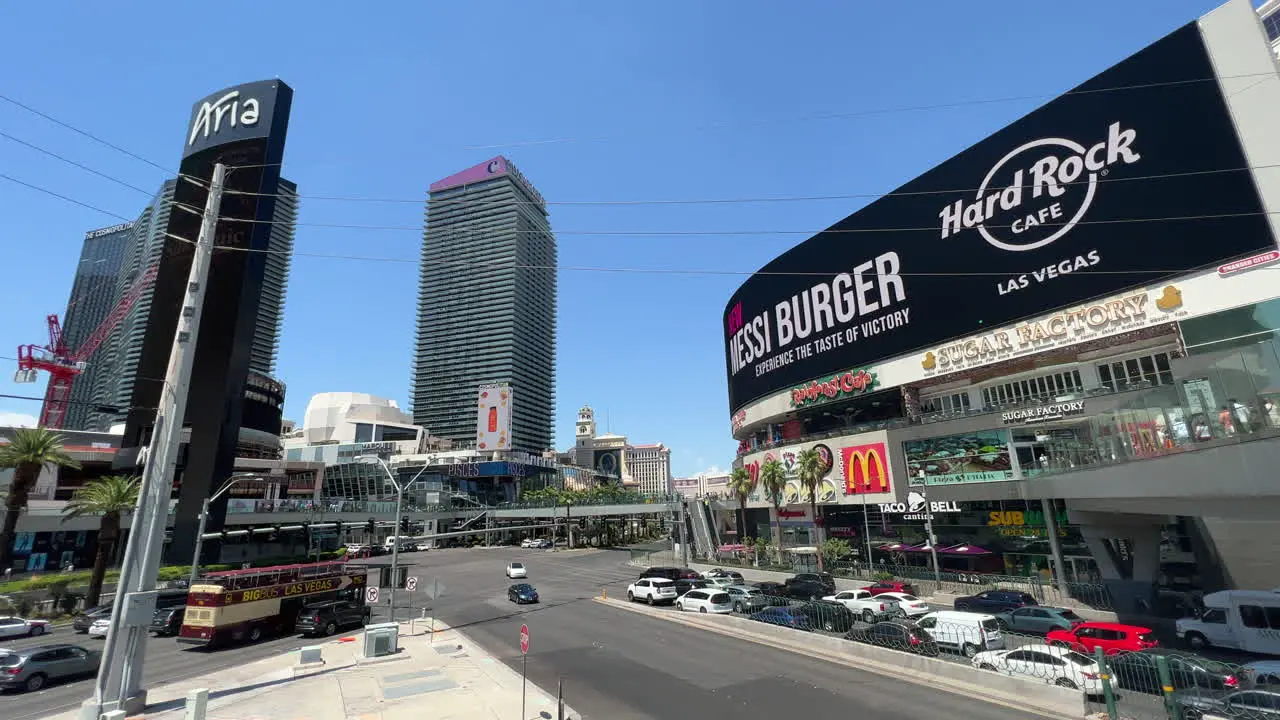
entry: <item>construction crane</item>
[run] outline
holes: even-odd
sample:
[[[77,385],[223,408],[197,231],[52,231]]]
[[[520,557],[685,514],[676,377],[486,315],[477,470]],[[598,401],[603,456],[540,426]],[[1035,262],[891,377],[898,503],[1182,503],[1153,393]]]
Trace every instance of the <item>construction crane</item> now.
[[[26,345],[18,346],[18,368],[14,382],[25,383],[35,382],[39,369],[48,372],[50,377],[39,423],[41,427],[56,429],[62,428],[74,379],[86,369],[88,360],[130,311],[142,295],[155,281],[159,263],[152,265],[137,279],[103,321],[75,351],[68,350],[58,316],[54,314],[46,316],[50,338],[48,346]]]

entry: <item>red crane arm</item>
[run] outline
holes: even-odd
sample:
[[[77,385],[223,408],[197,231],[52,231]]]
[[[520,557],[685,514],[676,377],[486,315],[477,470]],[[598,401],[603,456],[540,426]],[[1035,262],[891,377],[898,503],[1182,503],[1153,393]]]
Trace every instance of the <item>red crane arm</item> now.
[[[68,359],[72,363],[85,361],[92,355],[131,310],[143,293],[155,280],[158,270],[158,263],[148,267],[129,289],[100,325],[94,330],[79,348],[69,354]],[[52,322],[56,322],[56,316],[52,316]],[[51,323],[51,333],[54,328]]]

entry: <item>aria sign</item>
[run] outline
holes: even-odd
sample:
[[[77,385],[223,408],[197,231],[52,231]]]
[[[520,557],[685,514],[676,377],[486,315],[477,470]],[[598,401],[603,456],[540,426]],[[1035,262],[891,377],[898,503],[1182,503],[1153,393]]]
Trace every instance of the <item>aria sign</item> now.
[[[791,407],[796,408],[817,404],[841,397],[864,394],[874,388],[876,381],[876,375],[864,369],[848,371],[791,390]]]
[[[1030,424],[1053,421],[1068,416],[1083,414],[1085,405],[1085,400],[1077,400],[1056,403],[1037,407],[1008,411],[1001,414],[1003,424],[1011,424],[1020,423]]]
[[[958,513],[963,511],[958,502],[950,501],[928,501],[922,493],[915,491],[909,491],[907,503],[879,503],[880,512],[887,514],[902,514],[902,520],[932,520],[935,513]]]
[[[252,127],[258,124],[260,116],[260,101],[255,98],[241,98],[240,90],[233,90],[212,101],[207,100],[203,102],[197,112],[189,134],[188,146],[194,145],[198,138],[208,138],[219,133],[224,127],[233,128],[239,126]]]

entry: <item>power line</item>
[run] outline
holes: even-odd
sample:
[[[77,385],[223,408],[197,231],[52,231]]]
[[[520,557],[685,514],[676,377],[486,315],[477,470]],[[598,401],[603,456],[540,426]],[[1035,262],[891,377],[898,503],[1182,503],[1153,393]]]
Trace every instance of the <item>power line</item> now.
[[[0,94],[0,100],[4,101],[43,118],[51,122],[128,156],[172,175],[176,174],[174,171],[95,135],[63,121],[8,96]]]
[[[97,176],[149,196],[153,193],[138,187],[112,176],[65,157],[47,149],[0,131],[0,136],[11,141],[19,144],[73,166]]]
[[[793,202],[803,202],[928,196],[979,192],[983,188],[958,188],[920,191],[893,191],[878,193],[854,193],[819,195],[726,198],[659,199],[641,200],[553,201],[540,202],[534,201],[473,198],[464,197],[429,199],[431,207],[469,206],[478,207],[519,205],[542,206],[640,206],[681,205],[758,204]],[[1081,185],[1135,181],[1223,174],[1280,167],[1280,163],[1263,165],[1157,174],[1114,178],[1109,177],[1057,183],[1063,187]],[[285,195],[281,193],[264,193],[226,189],[225,194],[260,197],[285,197],[312,200],[399,204],[420,204],[428,202],[428,198],[392,198],[314,195]],[[1020,187],[1033,190],[1033,185],[1029,183]]]
[[[78,200],[69,197],[45,188],[17,179],[5,174],[0,173],[0,178],[28,188],[57,198],[65,201],[121,220],[127,222],[131,221],[131,219]]]
[[[696,132],[739,126],[755,127],[805,122],[849,119],[916,112],[950,109],[962,107],[1034,100],[1052,99],[1063,97],[1178,86],[1229,79],[1276,75],[1272,72],[1250,73],[1116,86],[1111,87],[1068,91],[1055,94],[1049,93],[991,98],[981,98],[942,103],[873,109],[857,111],[820,113],[788,118],[735,121],[721,121],[687,129]],[[625,136],[607,136],[556,138],[464,146],[463,150],[490,150],[582,142],[598,142],[616,140],[624,137],[643,135],[643,133],[632,133]],[[652,135],[664,134],[659,132]]]

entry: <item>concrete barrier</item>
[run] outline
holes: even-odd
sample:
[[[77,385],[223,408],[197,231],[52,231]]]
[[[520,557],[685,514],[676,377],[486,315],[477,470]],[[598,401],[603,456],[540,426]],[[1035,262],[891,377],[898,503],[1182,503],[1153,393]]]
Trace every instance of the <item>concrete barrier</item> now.
[[[969,665],[848,641],[838,637],[795,630],[731,615],[684,614],[637,605],[623,601],[596,599],[605,604],[667,620],[846,664],[866,669],[913,683],[987,700],[996,704],[1063,718],[1082,718],[1086,713],[1085,694],[1034,680],[1007,676],[978,670]]]

